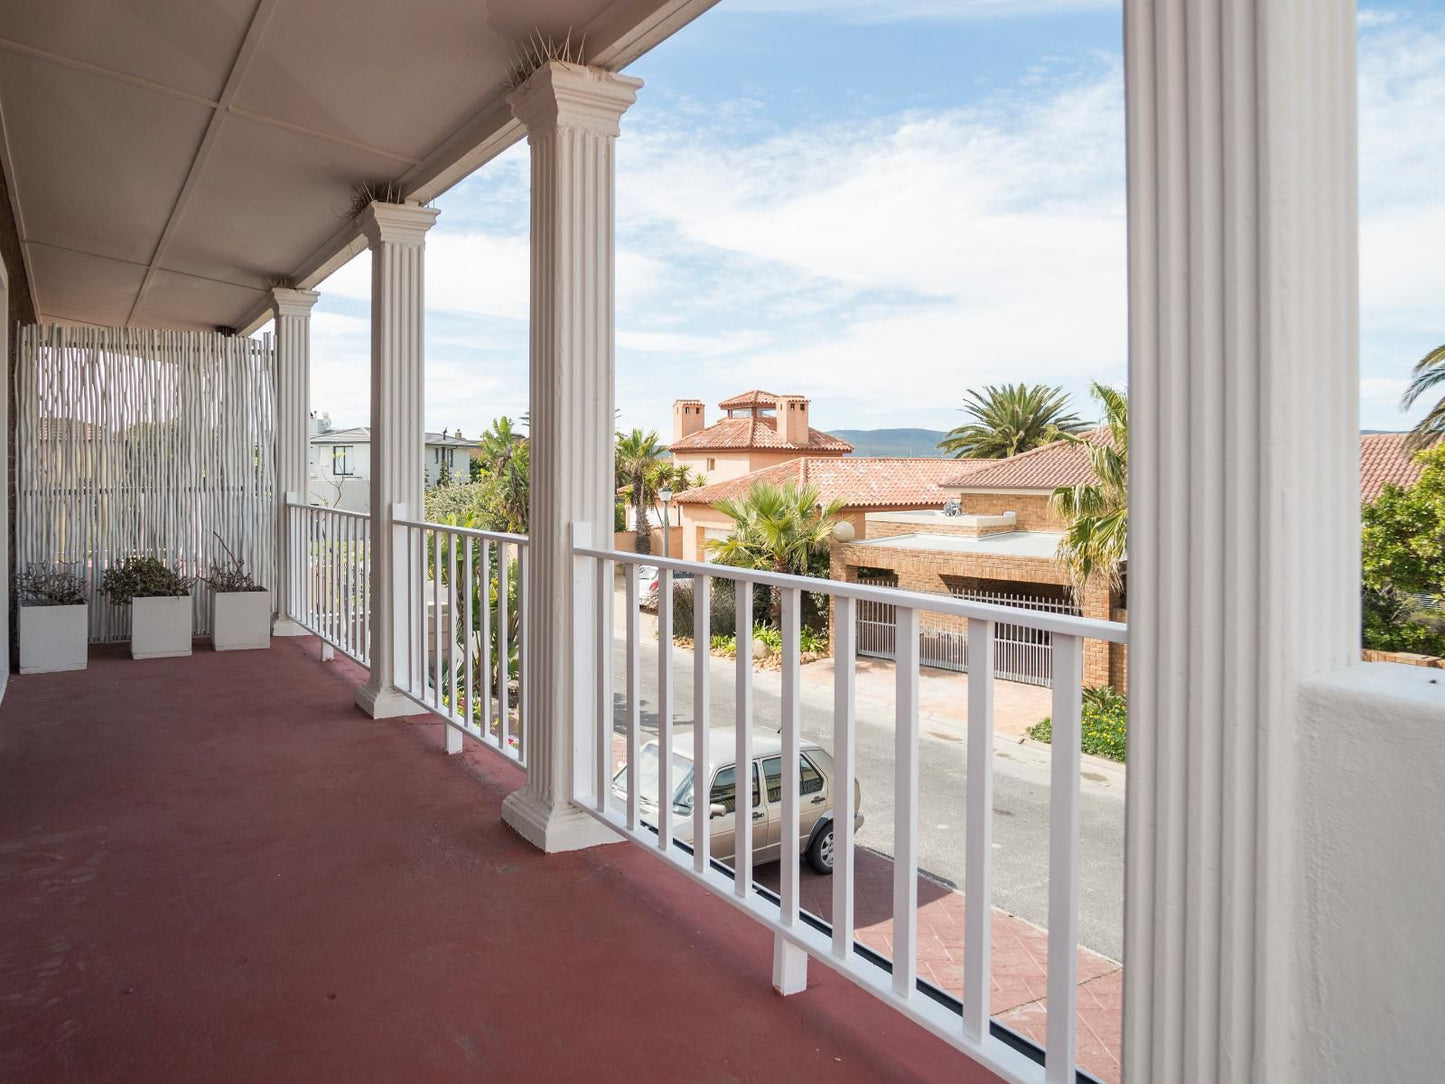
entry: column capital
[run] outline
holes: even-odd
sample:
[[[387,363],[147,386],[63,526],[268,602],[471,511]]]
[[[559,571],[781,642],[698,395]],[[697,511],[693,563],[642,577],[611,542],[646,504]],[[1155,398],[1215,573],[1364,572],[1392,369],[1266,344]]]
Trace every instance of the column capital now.
[[[383,243],[406,244],[420,246],[439,213],[439,209],[409,204],[393,204],[374,201],[365,208],[358,217],[358,222],[372,249]]]
[[[515,118],[523,124],[530,135],[562,127],[582,128],[613,136],[618,134],[620,117],[635,102],[637,90],[643,85],[642,80],[600,69],[551,60],[538,69],[506,98]]]
[[[271,305],[274,317],[291,316],[303,317],[308,316],[319,298],[317,291],[280,287],[272,287],[271,292]]]

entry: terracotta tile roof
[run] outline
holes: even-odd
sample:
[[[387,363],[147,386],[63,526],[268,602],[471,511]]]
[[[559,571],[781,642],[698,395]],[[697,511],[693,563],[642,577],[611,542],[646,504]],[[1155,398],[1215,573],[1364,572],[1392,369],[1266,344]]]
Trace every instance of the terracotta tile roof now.
[[[776,394],[760,390],[751,390],[731,397],[720,402],[719,407],[725,410],[754,407],[775,408],[779,398]]]
[[[852,445],[830,434],[810,428],[808,444],[789,443],[778,435],[775,417],[749,417],[723,419],[697,432],[681,438],[670,445],[671,451],[726,449],[795,450],[823,453],[845,454],[854,450]]]
[[[780,486],[790,482],[798,485],[817,484],[821,501],[843,500],[846,507],[860,509],[914,509],[922,507],[941,507],[951,496],[943,487],[944,480],[958,473],[959,463],[947,459],[847,457],[801,457],[735,478],[686,491],[674,498],[677,504],[710,505],[722,500],[740,498],[756,483]]]
[[[1367,503],[1377,498],[1388,483],[1408,488],[1418,479],[1423,469],[1408,445],[1409,434],[1405,433],[1362,434],[1360,444],[1360,481],[1362,502]]]
[[[1094,480],[1085,449],[1061,440],[1005,460],[978,461],[983,467],[947,480],[945,486],[966,491],[978,489],[1034,489],[1050,491],[1056,488]],[[1363,502],[1373,501],[1387,484],[1410,486],[1419,478],[1422,468],[1410,451],[1407,433],[1364,434],[1360,438],[1360,495]],[[1100,428],[1087,433],[1084,438],[1092,443],[1108,440],[1107,430]],[[960,468],[967,461],[957,461]]]
[[[961,468],[970,461],[983,466],[960,472],[945,485],[966,490],[979,489],[1033,489],[1052,490],[1058,487],[1093,481],[1094,477],[1086,449],[1077,444],[1063,440],[1050,443],[1012,457],[1000,460],[956,461],[956,466]],[[1080,435],[1083,440],[1096,445],[1109,441],[1108,429],[1101,427]]]

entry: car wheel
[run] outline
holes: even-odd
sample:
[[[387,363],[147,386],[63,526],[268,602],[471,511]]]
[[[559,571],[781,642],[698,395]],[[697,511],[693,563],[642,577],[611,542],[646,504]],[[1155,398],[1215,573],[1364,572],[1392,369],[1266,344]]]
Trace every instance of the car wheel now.
[[[830,821],[827,826],[816,834],[806,853],[806,859],[810,867],[817,872],[824,875],[832,875],[834,863],[834,830]]]

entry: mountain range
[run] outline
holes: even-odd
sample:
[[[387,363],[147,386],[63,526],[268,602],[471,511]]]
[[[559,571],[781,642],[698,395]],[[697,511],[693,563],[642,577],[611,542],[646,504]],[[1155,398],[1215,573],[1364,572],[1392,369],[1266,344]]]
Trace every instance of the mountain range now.
[[[855,456],[892,457],[922,457],[945,458],[936,445],[946,436],[945,431],[917,428],[882,428],[865,430],[855,429],[835,430],[830,434],[853,444]]]

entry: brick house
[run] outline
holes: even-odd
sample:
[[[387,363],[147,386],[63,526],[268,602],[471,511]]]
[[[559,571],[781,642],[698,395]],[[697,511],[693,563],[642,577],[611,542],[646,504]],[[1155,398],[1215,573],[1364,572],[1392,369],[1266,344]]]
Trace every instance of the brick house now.
[[[697,399],[679,399],[674,402],[674,437],[670,449],[675,463],[693,470],[709,484],[736,478],[804,456],[819,458],[843,457],[854,450],[846,441],[810,427],[809,400],[801,395],[779,395],[754,389],[731,397],[718,404],[724,416],[712,425],[706,425],[705,405]]]

